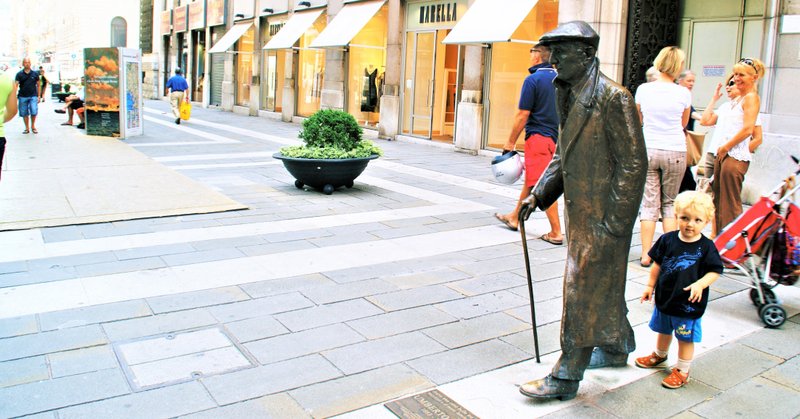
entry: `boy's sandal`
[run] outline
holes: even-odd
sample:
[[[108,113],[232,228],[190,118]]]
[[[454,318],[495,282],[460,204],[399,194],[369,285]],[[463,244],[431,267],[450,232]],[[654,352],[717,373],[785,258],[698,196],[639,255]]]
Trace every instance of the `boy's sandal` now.
[[[685,385],[689,380],[689,374],[683,375],[678,368],[673,368],[671,374],[662,381],[662,386],[672,389],[676,389],[681,387]]]
[[[636,358],[635,363],[637,367],[644,368],[654,368],[661,367],[663,363],[667,360],[667,357],[660,357],[654,352],[650,354],[650,355],[638,358]]]

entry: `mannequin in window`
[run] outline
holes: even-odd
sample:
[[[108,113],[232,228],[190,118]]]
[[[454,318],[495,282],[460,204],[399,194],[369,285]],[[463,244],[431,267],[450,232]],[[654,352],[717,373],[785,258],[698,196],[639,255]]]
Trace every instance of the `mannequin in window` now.
[[[371,64],[364,69],[363,87],[362,91],[361,112],[375,112],[378,98],[376,79],[378,75],[378,69]]]

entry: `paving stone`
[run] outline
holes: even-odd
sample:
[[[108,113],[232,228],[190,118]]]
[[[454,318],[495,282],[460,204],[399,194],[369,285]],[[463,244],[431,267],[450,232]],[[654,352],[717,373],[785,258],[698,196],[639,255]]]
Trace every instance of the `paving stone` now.
[[[789,359],[800,355],[800,325],[791,322],[787,322],[778,329],[765,328],[743,338],[736,342],[784,359]]]
[[[693,379],[697,380],[719,389],[726,390],[765,371],[782,363],[782,359],[737,343],[731,343],[704,354],[693,361],[690,373]]]
[[[262,364],[267,364],[307,355],[364,341],[363,337],[344,324],[335,324],[329,326],[278,336],[245,344],[245,348]]]
[[[800,389],[800,357],[795,357],[765,372],[761,376],[765,378],[794,389]]]
[[[148,270],[166,267],[166,265],[162,259],[158,257],[148,257],[150,258],[130,259],[126,260],[75,266],[80,277],[106,275],[110,274]]]
[[[383,313],[383,311],[363,299],[358,299],[324,305],[275,315],[275,318],[292,331],[296,331],[305,330],[335,323],[344,322]]]
[[[316,239],[309,239],[308,241],[318,247],[322,248],[326,247],[343,245],[373,241],[377,241],[381,239],[372,233],[364,232],[349,232],[345,234],[338,234]]]
[[[237,249],[215,249],[217,250],[200,251],[170,255],[165,255],[160,258],[169,266],[178,266],[215,261],[240,258],[245,257],[244,253],[243,253]]]
[[[5,418],[25,415],[103,399],[129,393],[129,388],[120,370],[105,370],[91,373],[59,378],[0,389],[0,416]]]
[[[561,298],[558,298],[535,303],[537,325],[541,326],[560,321],[562,317],[563,302]],[[523,321],[530,324],[531,320],[531,314],[530,303],[526,300],[526,304],[512,309],[506,310],[505,313],[510,315]]]
[[[257,236],[243,236],[239,237],[227,238],[192,242],[191,245],[195,250],[203,251],[232,248],[244,247],[265,244],[265,241],[261,238]]]
[[[44,243],[49,243],[65,241],[81,240],[85,238],[81,232],[81,229],[77,226],[60,226],[56,227],[41,228],[40,230]]]
[[[251,299],[248,295],[237,286],[212,289],[148,298],[147,303],[155,314],[176,311],[188,309],[236,302]]]
[[[380,279],[374,279],[343,284],[338,284],[324,285],[306,289],[301,293],[318,304],[325,304],[335,302],[350,300],[358,298],[391,292],[398,290],[395,285]]]
[[[457,319],[431,306],[424,306],[406,310],[398,311],[356,320],[347,323],[348,325],[369,339],[375,339],[399,334],[409,332],[456,321]]]
[[[48,330],[63,329],[91,324],[108,322],[148,316],[152,314],[150,308],[144,300],[132,300],[117,303],[105,304],[39,314],[39,319],[42,330]]]
[[[437,303],[459,299],[464,297],[462,294],[444,285],[434,285],[425,287],[404,290],[377,295],[367,297],[367,300],[388,312],[423,306],[431,305]]]
[[[413,332],[355,344],[336,349],[325,351],[321,353],[338,368],[347,374],[351,374],[381,367],[435,353],[440,352],[447,349],[435,341],[419,332]]]
[[[511,272],[501,272],[499,273],[489,274],[466,280],[449,283],[448,286],[457,291],[467,296],[473,296],[498,291],[505,290],[521,286],[526,284],[526,279]]]
[[[6,262],[0,263],[0,274],[5,274],[12,273],[23,272],[28,270],[27,261],[14,261],[12,262]]]
[[[313,243],[307,240],[297,240],[289,242],[273,243],[238,247],[239,250],[247,256],[256,256],[294,251],[318,248]]]
[[[200,379],[208,391],[220,406],[267,395],[326,381],[341,376],[340,372],[324,358],[318,355],[312,355],[286,361]]]
[[[508,291],[501,291],[477,296],[436,304],[436,307],[458,318],[467,319],[526,305],[528,301]]]
[[[545,280],[533,283],[534,299],[536,302],[540,302],[562,297],[563,291],[563,278],[555,278],[553,279]],[[526,299],[530,299],[527,283],[526,285],[510,289],[508,290]]]
[[[408,361],[409,366],[439,385],[530,359],[530,355],[507,343],[497,340],[491,340],[431,355]]]
[[[521,331],[530,329],[530,325],[513,317],[503,313],[495,313],[487,315],[459,321],[430,328],[422,332],[449,348],[455,348],[468,345],[502,336],[509,335]]]
[[[571,419],[575,418],[590,419],[614,419],[619,417],[600,409],[587,403],[583,403],[581,404],[573,405],[557,411],[553,413],[542,416],[541,419]]]
[[[316,418],[329,417],[355,410],[362,407],[391,400],[409,394],[414,394],[431,388],[435,385],[424,377],[405,365],[398,364],[358,374],[352,375],[290,391],[289,394],[302,406]]]
[[[23,272],[17,272],[4,274],[0,274],[0,286],[7,287],[50,282],[77,278],[77,273],[75,267],[71,266],[67,267],[56,266],[58,267],[52,268],[31,270]]]
[[[211,307],[207,309],[211,314],[221,322],[229,322],[279,313],[290,312],[297,310],[314,306],[314,304],[298,292],[295,292],[278,295]]]
[[[93,347],[61,352],[52,353],[47,356],[48,358],[53,378],[86,373],[119,367],[117,359],[109,345],[102,345]]]
[[[83,253],[75,255],[36,259],[28,261],[29,270],[48,270],[57,268],[70,267],[107,262],[111,262],[118,261],[112,251],[104,251],[106,252],[87,253]]]
[[[108,343],[108,342],[99,325],[92,325],[60,330],[0,339],[0,361],[24,358],[56,352],[100,345]]]
[[[37,356],[15,360],[0,362],[0,388],[5,387],[9,387],[27,383],[41,381],[50,378],[46,357],[42,356]]]
[[[286,393],[276,394],[212,409],[180,417],[183,419],[208,419],[231,418],[253,418],[276,419],[291,418],[295,419],[308,418],[312,416],[307,412],[291,397]]]
[[[96,417],[117,418],[170,418],[217,406],[199,382],[190,382],[126,395],[58,410],[59,419]]]
[[[560,341],[561,321],[537,327],[537,332],[540,356],[560,351]],[[500,340],[508,343],[532,355],[535,355],[535,350],[532,331],[529,326],[528,330],[521,331],[514,334],[501,337]]]
[[[510,271],[524,267],[524,259],[519,254],[515,254],[487,261],[471,262],[455,266],[457,269],[469,274],[474,277],[478,277]],[[543,278],[537,278],[538,279],[545,279]]]
[[[293,231],[269,234],[262,235],[262,237],[271,243],[280,243],[298,240],[305,240],[317,238],[328,237],[333,234],[321,229],[312,229],[310,230],[305,230]],[[313,215],[307,213],[303,216],[309,217]]]
[[[103,328],[110,340],[115,342],[125,340],[146,336],[150,336],[192,329],[212,325],[217,323],[216,319],[204,309],[196,309],[162,314],[148,317],[126,320],[103,324]]]
[[[3,338],[23,335],[35,333],[38,331],[38,327],[37,320],[35,315],[28,315],[17,317],[0,319],[0,339]]]
[[[343,269],[334,271],[324,272],[324,275],[337,283],[342,283],[355,282],[370,279],[393,276],[402,273],[408,273],[408,270],[396,263],[384,263],[380,264],[361,267]]]
[[[425,272],[405,273],[384,277],[385,280],[393,283],[401,289],[411,289],[450,282],[471,277],[469,274],[452,268],[439,268],[430,270]]]
[[[643,419],[652,419],[669,418],[698,404],[718,394],[718,390],[708,386],[698,381],[693,380],[678,391],[662,388],[661,381],[666,377],[666,373],[661,372],[651,374],[633,383],[603,394],[599,397],[593,400],[595,405],[602,410],[613,412],[617,416],[622,418]]]
[[[226,328],[235,338],[239,342],[248,342],[267,338],[283,334],[290,331],[271,316],[263,316],[224,324]]]
[[[189,243],[179,243],[175,244],[161,245],[127,249],[113,250],[118,260],[137,259],[192,252],[196,250]]]
[[[797,388],[791,389],[763,378],[757,377],[738,385],[712,399],[692,408],[691,411],[703,417],[725,417],[730,418],[734,417],[765,418],[796,418],[800,413],[800,392]]]

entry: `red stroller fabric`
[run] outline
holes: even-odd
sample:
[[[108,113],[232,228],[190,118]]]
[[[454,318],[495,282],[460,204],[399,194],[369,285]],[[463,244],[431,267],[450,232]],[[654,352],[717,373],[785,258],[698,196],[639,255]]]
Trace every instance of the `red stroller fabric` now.
[[[725,228],[716,238],[714,242],[724,261],[741,262],[747,255],[746,243],[741,234],[743,231],[747,231],[748,239],[750,243],[751,253],[757,253],[768,239],[777,231],[781,224],[781,216],[773,209],[775,202],[767,197],[761,197],[760,200]],[[800,232],[800,213],[796,215],[798,227]]]

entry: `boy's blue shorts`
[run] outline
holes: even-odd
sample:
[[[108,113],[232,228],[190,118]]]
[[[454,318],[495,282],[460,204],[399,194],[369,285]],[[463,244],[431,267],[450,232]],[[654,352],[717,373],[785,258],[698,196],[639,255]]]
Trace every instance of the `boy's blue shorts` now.
[[[654,309],[649,326],[655,332],[668,335],[674,332],[675,337],[680,341],[691,342],[701,342],[702,334],[701,319],[690,319],[668,315],[660,312],[657,307]]]

